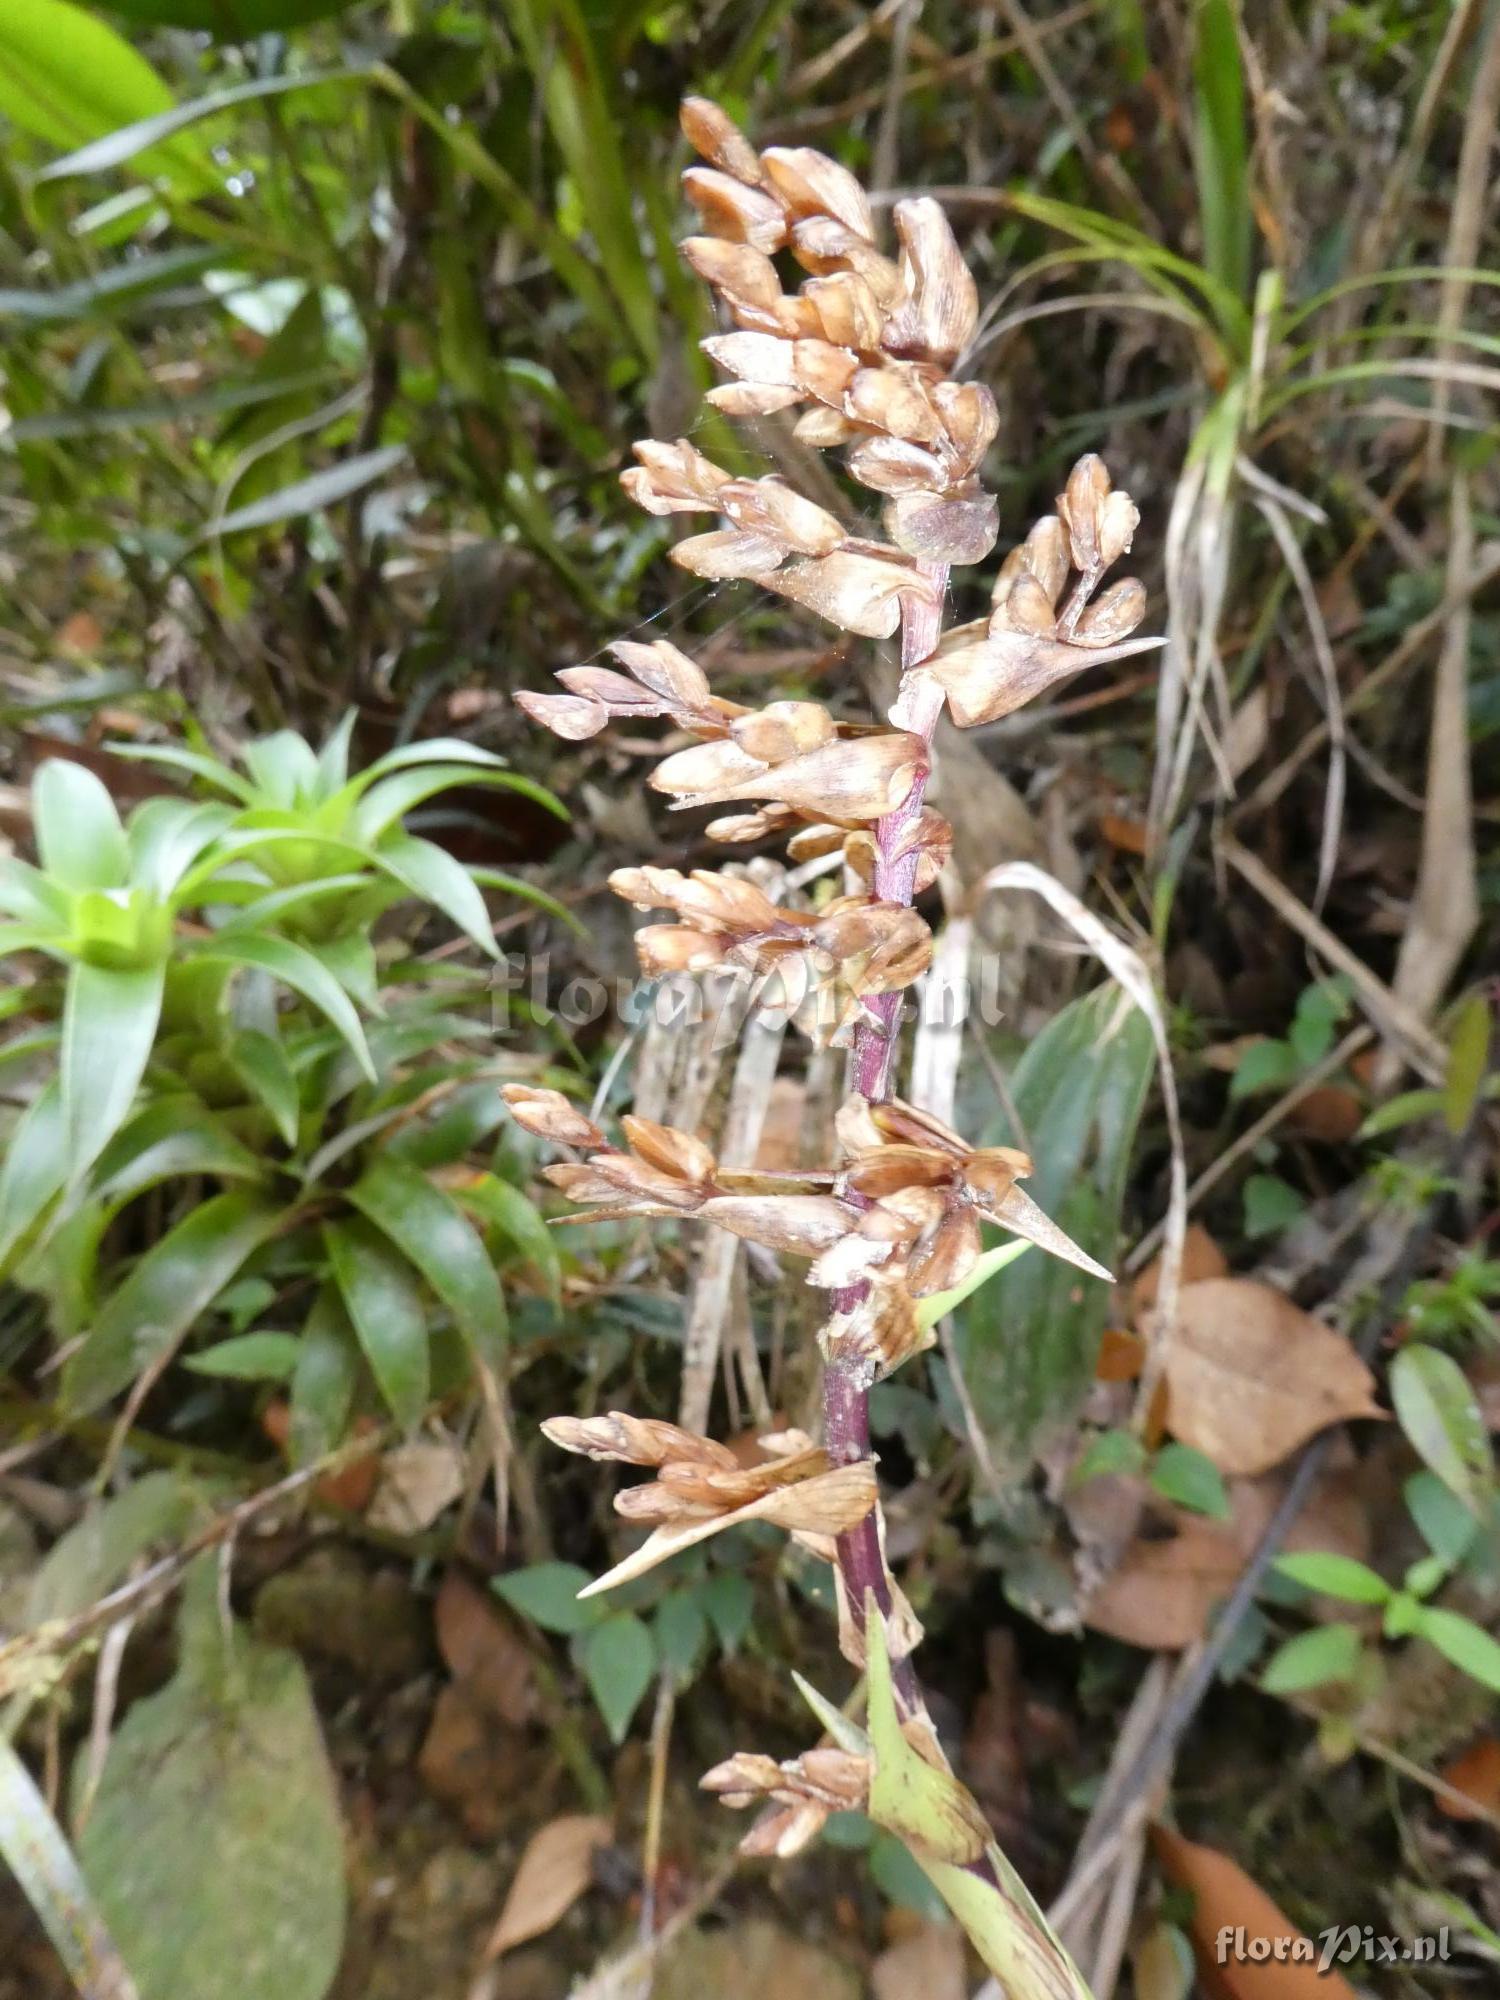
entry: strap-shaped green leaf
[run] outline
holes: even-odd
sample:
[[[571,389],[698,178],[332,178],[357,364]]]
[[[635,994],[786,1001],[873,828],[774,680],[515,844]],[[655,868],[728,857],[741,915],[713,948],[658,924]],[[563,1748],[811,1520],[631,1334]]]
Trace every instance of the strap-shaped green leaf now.
[[[127,1386],[140,1372],[170,1352],[257,1247],[283,1225],[284,1211],[254,1194],[239,1190],[218,1195],[197,1207],[141,1258],[125,1281],[108,1300],[84,1343],[73,1353],[63,1371],[62,1398],[69,1410],[85,1414]]]
[[[422,1292],[410,1262],[396,1251],[388,1238],[368,1222],[358,1218],[325,1225],[324,1235],[333,1274],[360,1345],[386,1403],[401,1425],[412,1427],[425,1411],[429,1389],[429,1337]]]
[[[491,957],[498,955],[484,898],[466,869],[444,849],[430,842],[402,833],[391,833],[370,853],[379,867],[411,893],[434,905]]]
[[[354,1336],[335,1283],[324,1283],[304,1324],[290,1394],[290,1446],[294,1462],[302,1466],[330,1452],[341,1441],[353,1402],[357,1362]]]
[[[241,1029],[231,1038],[224,1053],[240,1079],[265,1108],[288,1148],[295,1148],[298,1136],[299,1098],[297,1078],[282,1042],[277,1036],[254,1029]]]
[[[355,1008],[334,976],[306,948],[268,933],[226,931],[218,934],[195,955],[209,961],[256,968],[267,972],[300,995],[321,1012],[342,1035],[367,1078],[374,1082],[376,1074],[360,1020]]]
[[[349,1192],[350,1201],[418,1268],[474,1350],[491,1360],[497,1355],[506,1334],[506,1314],[499,1283],[481,1240],[454,1200],[414,1169],[383,1157],[375,1162]]]
[[[12,1132],[0,1170],[0,1271],[5,1269],[16,1248],[63,1185],[66,1177],[66,1134],[60,1087],[55,1079],[45,1085]]]
[[[37,845],[44,871],[71,890],[106,889],[124,886],[129,876],[130,857],[125,833],[110,794],[100,779],[82,764],[66,758],[51,758],[39,767],[31,790]]]
[[[150,1054],[160,1016],[165,970],[163,963],[128,970],[78,962],[70,969],[64,1006],[60,1075],[67,1140],[67,1172],[74,1181],[90,1167],[128,1114]]]

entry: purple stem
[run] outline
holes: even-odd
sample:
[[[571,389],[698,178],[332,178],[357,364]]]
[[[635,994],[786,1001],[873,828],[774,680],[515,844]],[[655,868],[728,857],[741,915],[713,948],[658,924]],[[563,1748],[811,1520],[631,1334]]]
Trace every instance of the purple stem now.
[[[869,1380],[859,1362],[834,1358],[826,1368],[824,1388],[824,1442],[832,1463],[850,1463],[870,1457]],[[890,1096],[903,995],[895,992],[874,996],[855,1034],[852,1065],[855,1090],[872,1102]],[[931,764],[920,767],[907,800],[877,823],[874,891],[881,899],[906,905],[912,902],[918,853],[897,854],[902,837],[921,812]],[[867,1592],[872,1592],[883,1616],[893,1609],[890,1580],[880,1543],[877,1512],[873,1511],[853,1529],[837,1538],[837,1561],[853,1617],[862,1623]],[[935,563],[923,567],[933,586],[932,602],[907,600],[902,621],[902,676],[937,650],[949,566]],[[908,726],[930,747],[942,706],[941,690],[933,688],[920,697]],[[921,1708],[920,1690],[909,1659],[892,1661],[896,1695],[909,1712]],[[860,1285],[833,1296],[834,1311],[847,1311],[859,1303],[867,1287]]]

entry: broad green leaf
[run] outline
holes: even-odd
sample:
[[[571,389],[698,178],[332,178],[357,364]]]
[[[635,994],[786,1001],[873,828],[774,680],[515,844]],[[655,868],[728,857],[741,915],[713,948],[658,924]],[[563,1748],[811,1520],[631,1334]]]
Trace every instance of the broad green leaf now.
[[[387,1236],[426,1279],[472,1347],[482,1355],[493,1356],[506,1335],[506,1313],[500,1287],[481,1240],[452,1198],[410,1167],[391,1159],[377,1159],[348,1193],[352,1203]]]
[[[183,1540],[206,1514],[207,1498],[203,1487],[176,1470],[146,1473],[117,1493],[95,1503],[54,1544],[32,1580],[27,1605],[27,1623],[33,1626],[78,1616],[125,1579],[135,1561],[157,1547],[164,1547]]]
[[[422,1291],[410,1264],[377,1229],[363,1219],[325,1225],[324,1235],[333,1271],[349,1317],[384,1399],[399,1422],[408,1429],[420,1419],[427,1405],[430,1376],[429,1338]]]
[[[1171,1442],[1160,1447],[1151,1465],[1150,1483],[1158,1493],[1182,1506],[1212,1518],[1229,1519],[1230,1507],[1223,1477],[1218,1468],[1204,1453],[1179,1442]]]
[[[1438,1607],[1422,1605],[1414,1622],[1414,1630],[1469,1676],[1494,1692],[1500,1693],[1500,1642],[1463,1615]]]
[[[550,1561],[515,1570],[493,1580],[492,1587],[506,1603],[546,1631],[570,1636],[600,1622],[605,1614],[597,1603],[580,1599],[579,1592],[591,1582],[590,1574],[575,1564]]]
[[[1137,1123],[1153,1076],[1154,1054],[1149,1024],[1139,1010],[1122,1006],[1117,990],[1106,986],[1068,1005],[1033,1040],[1011,1074],[1011,1096],[1028,1136],[1036,1135],[1037,1165],[1026,1191],[1087,1254],[1108,1264],[1116,1248],[1118,1221]],[[1092,1383],[1095,1359],[1109,1304],[1109,1292],[1052,1256],[1032,1253],[1000,1270],[957,1310],[955,1321],[965,1379],[997,1465],[1023,1467],[1045,1436],[1073,1420]],[[1025,1144],[1002,1116],[976,1134],[983,1144]]]
[[[531,1202],[520,1191],[494,1174],[484,1173],[455,1190],[462,1205],[485,1224],[505,1234],[543,1279],[549,1295],[556,1301],[560,1295],[561,1263],[555,1237]]]
[[[1480,1524],[1467,1505],[1432,1471],[1424,1470],[1410,1476],[1404,1484],[1403,1491],[1408,1510],[1429,1547],[1450,1568],[1462,1561],[1480,1531]]]
[[[1447,1577],[1450,1566],[1441,1556],[1430,1554],[1408,1566],[1404,1580],[1404,1589],[1413,1596],[1422,1599],[1430,1596]]]
[[[7,0],[0,12],[0,113],[47,144],[72,147],[123,126],[173,108],[173,97],[162,77],[120,35],[72,0]],[[147,171],[187,170],[197,177],[204,155],[185,141],[153,153],[142,162]]]
[[[100,779],[84,765],[70,759],[50,758],[39,767],[32,786],[33,815],[38,850],[44,871],[71,890],[112,889],[123,886],[129,878],[130,856],[126,836],[110,794]]]
[[[341,1956],[345,1915],[343,1829],[337,1794],[305,1671],[294,1653],[266,1645],[236,1624],[230,1635],[184,1633],[182,1666],[162,1692],[133,1702],[113,1734],[92,1811],[77,1842],[84,1871],[145,2000],[323,2000]],[[210,1592],[191,1591],[183,1615],[217,1624],[212,1558],[208,1560]]]
[[[383,1012],[379,990],[379,974],[373,940],[367,929],[355,929],[309,946],[313,954],[326,968],[355,1002],[369,1014],[377,1016]]]
[[[338,461],[206,524],[200,539],[216,538],[275,525],[321,511],[371,486],[408,459],[407,447],[394,444]]]
[[[1435,1089],[1423,1088],[1399,1094],[1378,1107],[1364,1120],[1356,1136],[1363,1139],[1373,1138],[1437,1114],[1443,1107],[1443,1094]]]
[[[1261,1675],[1261,1687],[1266,1694],[1285,1695],[1350,1678],[1358,1664],[1362,1640],[1357,1628],[1340,1620],[1304,1631],[1280,1646],[1267,1663]]]
[[[131,859],[130,874],[133,882],[157,898],[169,899],[184,874],[231,822],[233,812],[226,804],[165,797],[147,800],[131,816],[127,832]]]
[[[1447,1353],[1421,1342],[1403,1346],[1392,1364],[1389,1377],[1393,1407],[1406,1437],[1427,1466],[1477,1514],[1494,1479],[1488,1434],[1473,1391],[1461,1368]]]
[[[301,1355],[302,1344],[295,1335],[268,1331],[248,1333],[230,1338],[184,1358],[183,1365],[193,1372],[210,1377],[254,1381],[286,1381],[293,1375]]]
[[[265,1108],[282,1139],[290,1149],[296,1146],[298,1134],[299,1100],[297,1080],[280,1037],[247,1027],[236,1032],[225,1047],[226,1058],[244,1083]]]
[[[357,1353],[355,1340],[335,1284],[324,1283],[304,1324],[290,1395],[290,1449],[294,1464],[305,1465],[327,1455],[342,1439],[353,1403]]]
[[[1300,1193],[1281,1177],[1271,1173],[1259,1173],[1248,1176],[1243,1191],[1244,1228],[1251,1239],[1276,1234],[1291,1226],[1304,1212],[1305,1203]]]
[[[315,794],[318,780],[318,767],[315,754],[305,739],[293,729],[283,729],[248,741],[242,751],[243,759],[256,788],[257,803],[288,809],[309,802]]]
[[[236,1190],[218,1195],[199,1205],[143,1255],[106,1304],[82,1345],[69,1358],[62,1375],[62,1400],[71,1411],[84,1415],[131,1383],[145,1369],[170,1353],[253,1251],[283,1224],[283,1210],[250,1193]]]
[[[412,894],[438,908],[490,957],[498,956],[491,923],[482,894],[464,866],[442,848],[426,840],[402,833],[388,833],[370,855],[377,865]]]
[[[623,1743],[632,1717],[656,1672],[657,1654],[650,1630],[636,1614],[626,1611],[613,1613],[579,1633],[574,1643],[574,1654],[614,1744]]]
[[[160,1016],[165,970],[163,964],[119,970],[79,961],[69,971],[64,1008],[59,1074],[65,1123],[68,1176],[76,1181],[93,1163],[126,1118],[149,1058]]]
[[[66,1128],[60,1089],[55,1079],[47,1083],[10,1133],[0,1170],[0,1270],[5,1267],[19,1243],[64,1184],[67,1176]]]
[[[206,942],[194,956],[202,961],[252,967],[268,972],[322,1012],[343,1037],[368,1080],[376,1082],[376,1074],[358,1014],[337,980],[307,949],[289,940],[266,933],[222,932]]]
[[[1358,1560],[1331,1552],[1302,1552],[1277,1557],[1275,1568],[1281,1574],[1310,1590],[1356,1603],[1383,1604],[1392,1596],[1391,1588],[1377,1573]]]

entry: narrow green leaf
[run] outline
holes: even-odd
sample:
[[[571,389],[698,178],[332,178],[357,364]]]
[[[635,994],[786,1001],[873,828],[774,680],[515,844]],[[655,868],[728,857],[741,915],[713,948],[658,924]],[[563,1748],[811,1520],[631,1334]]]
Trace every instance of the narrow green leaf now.
[[[219,538],[235,533],[272,526],[326,509],[372,485],[407,459],[409,453],[404,445],[394,445],[363,453],[337,462],[210,522],[199,539]]]
[[[19,1243],[64,1184],[67,1173],[66,1127],[60,1089],[55,1079],[46,1084],[11,1133],[0,1168],[0,1270],[5,1268]]]
[[[241,1029],[230,1038],[225,1051],[228,1061],[252,1094],[261,1102],[288,1148],[295,1148],[298,1136],[299,1098],[297,1079],[280,1038],[259,1030]]]
[[[223,931],[200,947],[193,955],[201,961],[258,968],[269,973],[321,1011],[344,1038],[365,1076],[374,1083],[376,1074],[358,1014],[337,980],[309,951],[289,940],[265,933],[247,933]]]
[[[105,746],[114,756],[165,766],[197,777],[246,806],[254,801],[254,789],[245,779],[216,758],[176,745],[141,744],[124,741],[111,741]]]
[[[70,1356],[62,1375],[62,1399],[69,1410],[84,1415],[127,1386],[140,1372],[171,1352],[253,1251],[282,1225],[283,1210],[248,1192],[234,1191],[215,1196],[200,1205],[142,1256],[122,1285],[110,1296],[83,1344]]]
[[[1233,0],[1197,0],[1193,71],[1197,103],[1197,177],[1205,262],[1214,279],[1241,301],[1249,296],[1252,219],[1249,198],[1245,94]]]
[[[174,98],[159,73],[116,32],[69,0],[8,0],[0,13],[0,112],[22,129],[52,145],[75,146],[120,126],[170,109]],[[145,164],[149,170],[202,167],[202,154],[177,146],[152,156]]]
[[[615,1745],[623,1742],[633,1715],[652,1681],[657,1667],[656,1648],[649,1629],[637,1615],[629,1611],[613,1613],[580,1633],[574,1643],[575,1656]]]
[[[505,1337],[506,1319],[501,1289],[482,1242],[455,1202],[417,1171],[395,1160],[377,1159],[348,1193],[350,1201],[385,1234],[422,1274],[452,1316],[464,1336],[479,1353],[493,1357]]]
[[[361,0],[109,0],[114,10],[128,20],[205,31],[222,40],[247,41],[261,34],[306,26],[349,10]]]
[[[290,1392],[290,1451],[295,1465],[306,1465],[326,1455],[342,1440],[353,1402],[356,1374],[356,1343],[335,1284],[323,1284],[304,1325]]]
[[[406,834],[388,833],[370,855],[379,867],[412,894],[438,908],[491,958],[498,956],[491,923],[482,894],[463,865],[436,844]]]
[[[0,1736],[0,1853],[42,1925],[80,1995],[111,1995],[113,2000],[136,2000],[136,1988],[90,1893],[76,1859],[46,1801],[8,1737]]]
[[[461,1204],[486,1225],[502,1231],[542,1278],[554,1303],[560,1296],[561,1262],[554,1235],[532,1203],[516,1188],[492,1173],[485,1173],[455,1190]]]
[[[33,781],[32,798],[35,831],[42,868],[71,890],[112,889],[123,886],[129,877],[130,857],[125,833],[112,800],[102,781],[84,765],[69,759],[50,758],[40,766]]]
[[[946,1291],[925,1296],[916,1302],[917,1327],[925,1331],[946,1316],[998,1273],[1013,1263],[1032,1246],[1025,1240],[1013,1240],[983,1252],[960,1283]]]
[[[1409,1512],[1430,1549],[1451,1568],[1462,1561],[1480,1531],[1480,1524],[1471,1510],[1434,1472],[1424,1469],[1406,1479],[1403,1490]]]
[[[1304,1631],[1280,1646],[1267,1663],[1261,1675],[1261,1687],[1267,1694],[1286,1695],[1351,1677],[1358,1663],[1362,1643],[1358,1630],[1346,1622],[1338,1621]]]
[[[1491,1008],[1486,994],[1481,991],[1471,994],[1460,1009],[1450,1044],[1448,1065],[1442,1093],[1444,1119],[1450,1133],[1459,1137],[1467,1128],[1479,1099],[1488,1065],[1492,1028]]]
[[[138,1559],[185,1538],[208,1512],[205,1488],[177,1470],[145,1473],[115,1493],[96,1501],[52,1546],[32,1579],[26,1603],[26,1623],[32,1627],[78,1616],[125,1579]]]
[[[126,1118],[149,1058],[160,1016],[165,967],[161,964],[126,971],[79,962],[69,972],[64,1009],[59,1073],[66,1130],[67,1172],[75,1181],[90,1167]]]
[[[422,1292],[409,1262],[395,1251],[387,1237],[364,1220],[325,1224],[324,1237],[333,1271],[352,1325],[384,1399],[399,1423],[410,1429],[426,1409],[430,1379],[429,1336]]]
[[[46,165],[35,177],[40,181],[107,171],[158,147],[177,133],[246,101],[339,83],[368,80],[370,68],[362,65],[339,70],[297,72],[255,79],[212,92],[126,124]],[[264,18],[280,14],[295,22],[300,12],[313,19],[316,9],[305,0],[226,0],[202,0],[196,7],[191,0],[110,0],[117,12],[143,20],[174,20],[178,26],[213,27],[237,18],[248,35],[288,23]],[[329,0],[322,10],[331,13],[352,0]],[[181,18],[185,13],[199,17],[188,22]]]
[[[119,1204],[168,1178],[190,1174],[253,1182],[264,1177],[264,1165],[199,1099],[183,1091],[159,1096],[153,1094],[142,1109],[127,1121],[98,1158],[90,1189],[91,1200]]]

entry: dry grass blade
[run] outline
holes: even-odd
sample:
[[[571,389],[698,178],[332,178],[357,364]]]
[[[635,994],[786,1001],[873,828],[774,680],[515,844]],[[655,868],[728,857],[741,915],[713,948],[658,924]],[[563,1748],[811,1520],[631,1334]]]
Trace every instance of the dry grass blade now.
[[[1253,855],[1231,836],[1222,836],[1217,848],[1222,856],[1329,964],[1349,977],[1359,1004],[1381,1031],[1398,1041],[1415,1068],[1429,1081],[1437,1082],[1445,1072],[1446,1052],[1417,1012],[1381,980]]]
[[[136,1988],[97,1911],[73,1853],[37,1787],[9,1742],[0,1738],[0,1849],[84,2000],[137,2000]]]
[[[1437,324],[1449,337],[1461,329],[1472,284],[1467,274],[1479,261],[1484,216],[1494,185],[1491,163],[1497,123],[1500,119],[1500,13],[1492,8],[1484,30],[1472,90],[1469,96],[1445,253],[1447,272],[1440,293]],[[1440,473],[1450,385],[1446,375],[1439,374],[1433,398],[1433,418],[1428,447],[1428,470],[1434,478]],[[1438,349],[1441,364],[1452,364],[1455,354],[1455,342],[1446,338]]]
[[[1420,1019],[1428,1016],[1441,997],[1479,922],[1468,723],[1468,667],[1471,621],[1468,601],[1446,627],[1434,677],[1421,857],[1416,890],[1397,961],[1392,991],[1398,1002]],[[1471,572],[1475,552],[1468,473],[1457,470],[1453,476],[1448,571],[1448,593]]]

